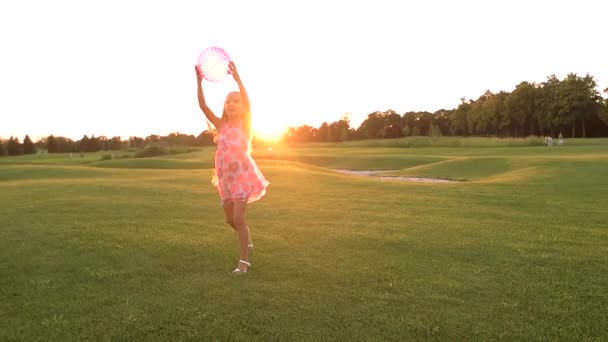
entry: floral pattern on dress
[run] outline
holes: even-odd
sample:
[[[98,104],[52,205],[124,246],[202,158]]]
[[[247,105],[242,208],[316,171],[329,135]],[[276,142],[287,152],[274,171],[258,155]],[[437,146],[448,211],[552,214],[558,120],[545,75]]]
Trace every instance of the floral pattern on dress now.
[[[241,125],[235,124],[225,123],[220,126],[215,157],[215,173],[212,182],[217,188],[222,204],[238,201],[245,201],[248,203],[259,200],[266,193],[266,189],[269,183],[264,176],[251,156],[250,151],[251,150],[250,141],[245,131]]]

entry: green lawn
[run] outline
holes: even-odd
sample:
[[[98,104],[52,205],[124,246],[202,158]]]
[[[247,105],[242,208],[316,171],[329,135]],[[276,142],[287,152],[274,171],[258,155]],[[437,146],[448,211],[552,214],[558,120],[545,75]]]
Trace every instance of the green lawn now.
[[[230,274],[237,261],[236,237],[224,221],[217,194],[211,184],[214,148],[163,157],[102,160],[103,154],[6,157],[0,159],[0,341],[175,340],[207,341],[212,340],[398,341],[421,340],[606,340],[608,296],[608,139],[570,140],[567,146],[402,147],[329,144],[256,150],[254,155],[271,184],[265,197],[247,209],[256,248],[251,273],[238,276]],[[331,169],[390,170],[389,174],[465,180],[457,183],[441,184],[376,180],[370,177],[341,175]]]

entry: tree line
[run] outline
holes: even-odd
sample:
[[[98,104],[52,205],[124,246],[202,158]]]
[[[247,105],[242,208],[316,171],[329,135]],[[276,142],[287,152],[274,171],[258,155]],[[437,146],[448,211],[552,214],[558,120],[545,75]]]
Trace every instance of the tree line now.
[[[391,109],[370,113],[358,128],[351,127],[348,114],[339,120],[331,123],[324,122],[317,128],[307,125],[288,128],[283,137],[286,143],[317,142],[337,142],[351,140],[406,137],[411,136],[495,136],[500,137],[555,136],[560,133],[565,137],[593,137],[608,136],[608,99],[603,98],[597,88],[597,81],[588,74],[583,77],[571,72],[561,80],[552,74],[544,82],[536,83],[523,81],[510,92],[501,91],[497,93],[486,91],[475,100],[463,98],[458,106],[452,109],[441,109],[433,113],[425,111],[398,113]],[[150,144],[162,144],[186,146],[206,146],[214,144],[213,132],[204,131],[197,136],[178,133],[172,133],[166,136],[150,135],[144,138],[133,136],[124,141],[120,137],[90,136],[85,135],[77,142],[65,137],[50,135],[34,143],[27,134],[22,144],[16,136],[0,142],[0,155],[10,155],[31,154],[41,150],[49,153],[90,152],[136,148],[142,148]],[[603,91],[608,93],[608,88]]]
[[[178,133],[172,133],[166,136],[154,135],[150,135],[144,138],[135,136],[131,136],[127,141],[118,136],[110,138],[103,136],[96,137],[93,135],[89,138],[86,134],[79,140],[75,141],[69,138],[51,135],[40,139],[34,143],[27,134],[25,136],[22,144],[17,137],[11,137],[4,141],[0,138],[0,156],[12,155],[33,154],[38,152],[59,153],[77,153],[132,149],[143,148],[148,145],[155,144],[164,144],[174,146],[202,146],[213,145],[214,134],[208,131],[204,131],[197,136]]]
[[[560,133],[565,137],[593,137],[608,136],[608,99],[603,98],[597,88],[597,83],[593,77],[588,74],[584,77],[571,73],[561,80],[554,75],[547,77],[546,81],[540,83],[522,82],[511,92],[502,91],[495,93],[488,90],[476,99],[461,98],[461,103],[454,109],[441,109],[433,113],[425,111],[407,112],[401,115],[390,109],[383,112],[377,111],[369,114],[358,128],[351,127],[347,114],[341,120],[330,123],[325,122],[318,128],[307,125],[289,128],[284,137],[288,143],[311,142],[336,142],[350,140],[388,138],[396,138],[421,135],[428,136],[486,136],[507,137],[550,136],[554,137]],[[608,88],[603,91],[608,93]]]

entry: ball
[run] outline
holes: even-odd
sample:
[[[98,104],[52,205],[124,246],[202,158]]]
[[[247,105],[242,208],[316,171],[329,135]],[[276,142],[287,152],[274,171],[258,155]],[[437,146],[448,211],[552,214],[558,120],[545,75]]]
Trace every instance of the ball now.
[[[200,69],[203,78],[211,82],[218,82],[223,80],[231,73],[229,64],[231,60],[227,52],[221,48],[217,47],[209,47],[204,49],[199,56],[197,63]]]

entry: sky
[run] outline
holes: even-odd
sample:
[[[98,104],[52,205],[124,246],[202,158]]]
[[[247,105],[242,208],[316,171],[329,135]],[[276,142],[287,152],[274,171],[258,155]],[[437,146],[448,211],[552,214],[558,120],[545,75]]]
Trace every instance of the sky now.
[[[442,0],[408,1],[387,0],[227,1],[173,1],[3,0],[0,5],[0,137],[18,136],[22,142],[26,133],[34,140],[52,134],[78,140],[84,135],[130,137],[177,132],[197,135],[208,127],[197,102],[194,66],[201,51],[210,45],[224,48],[236,64],[251,101],[253,128],[258,135],[275,136],[286,127],[307,124],[317,127],[323,122],[337,121],[350,112],[351,126],[358,127],[370,112],[392,109],[402,114],[408,111],[431,111],[456,108],[462,97],[474,100],[485,91],[511,91],[520,81],[541,82],[553,73],[560,78],[571,72],[594,75],[600,90],[608,87],[608,31],[605,19],[608,3],[600,0],[555,1],[535,0],[486,1],[476,0]],[[231,78],[221,82],[204,82],[205,95],[212,110],[220,115],[226,94],[239,88]]]

